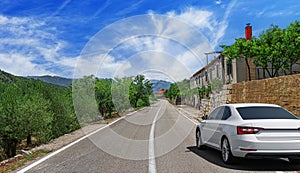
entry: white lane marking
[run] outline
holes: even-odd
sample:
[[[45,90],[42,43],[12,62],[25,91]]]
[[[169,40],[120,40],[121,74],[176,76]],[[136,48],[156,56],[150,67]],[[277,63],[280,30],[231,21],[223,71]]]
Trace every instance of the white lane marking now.
[[[200,124],[196,122],[191,119],[185,115],[177,109],[175,108],[179,113],[192,122],[197,125]],[[180,110],[184,112],[186,112],[184,113],[190,114],[190,113],[182,109]]]
[[[39,160],[24,168],[16,172],[19,173],[23,173],[31,169],[41,163],[54,156],[72,146],[81,141],[102,130],[127,117],[128,116],[132,115],[138,111],[134,111],[124,116],[119,118],[111,123],[99,129],[94,131],[94,132],[89,133],[88,135],[84,136],[77,140],[67,145],[60,149],[53,152]]]
[[[156,113],[156,114],[153,120],[150,132],[149,139],[149,169],[149,173],[156,173],[156,167],[155,154],[154,137],[155,126],[157,119],[157,118],[162,107],[161,105],[160,107]]]

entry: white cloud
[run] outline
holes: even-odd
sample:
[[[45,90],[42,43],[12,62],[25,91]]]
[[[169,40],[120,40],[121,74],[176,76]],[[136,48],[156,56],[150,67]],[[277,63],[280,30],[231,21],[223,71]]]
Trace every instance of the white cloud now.
[[[217,23],[218,24],[213,14],[214,13],[210,11],[202,10],[192,7],[188,8],[187,8],[180,13],[178,14],[173,11],[167,13],[168,16],[174,18],[190,25],[200,32],[202,33],[206,33],[205,35],[209,40],[213,40],[212,35],[214,31],[217,27]],[[174,30],[179,29],[175,27],[174,25],[172,29]]]
[[[174,79],[180,79],[189,78],[193,72],[197,71],[206,64],[205,52],[213,51],[219,39],[223,37],[226,27],[226,18],[222,21],[217,21],[213,12],[190,7],[178,14],[173,11],[169,12],[165,15],[159,15],[149,12],[149,15],[141,16],[125,19],[110,26],[96,35],[90,42],[86,48],[83,54],[89,54],[93,52],[99,52],[102,54],[109,52],[111,53],[110,61],[105,60],[106,68],[100,69],[101,74],[111,74],[108,67],[116,68],[121,66],[119,72],[118,70],[116,76],[131,76],[140,73],[145,70],[158,71],[164,71],[165,74],[173,73],[176,77]],[[89,73],[91,74],[90,69],[97,70],[91,66],[96,63],[92,63],[84,68],[88,68]],[[116,59],[115,55],[121,55],[121,61]],[[187,69],[185,73],[178,73],[181,69]],[[124,64],[124,59],[129,60]],[[94,62],[94,60],[88,60],[88,62]],[[219,25],[223,22],[224,26]],[[208,40],[205,36],[209,36]],[[151,59],[149,55],[153,56]]]
[[[6,59],[6,64],[2,63],[0,68],[3,70],[8,71],[14,74],[26,76],[29,75],[36,75],[51,74],[55,73],[67,76],[70,72],[70,68],[73,68],[75,63],[72,63],[75,59],[71,57],[65,57],[61,54],[61,50],[66,46],[66,42],[62,40],[58,39],[56,34],[59,33],[56,28],[48,26],[45,21],[30,17],[9,17],[0,15],[0,48],[2,49],[1,56],[2,60]],[[10,59],[14,62],[22,62],[24,65],[24,67],[19,63],[14,64],[7,60]],[[16,68],[19,67],[20,69]]]
[[[179,81],[184,79],[190,76],[191,74],[188,68],[174,57],[171,55],[164,52],[148,51],[144,51],[146,52],[141,52],[133,56],[125,61],[118,69],[114,75],[119,77],[130,76],[134,76],[138,74],[142,74],[151,79],[162,79],[170,81]]]
[[[227,8],[224,14],[224,18],[221,20],[217,20],[216,16],[215,16],[214,12],[206,10],[198,9],[194,7],[191,7],[187,8],[180,13],[176,13],[173,11],[167,13],[168,16],[173,17],[180,20],[193,26],[203,34],[209,41],[212,48],[215,49],[219,46],[218,44],[220,40],[225,35],[227,27],[228,27],[228,18],[232,10],[236,3],[236,0],[234,0],[229,3]]]
[[[213,12],[204,10],[202,10],[192,7],[190,7],[186,9],[179,14],[177,14],[174,12],[168,12],[167,14],[171,17],[177,18],[185,22],[193,25],[197,28],[200,29],[207,28],[211,30],[213,30],[217,23],[215,19],[214,20]]]
[[[204,54],[206,52],[214,51],[219,46],[219,42],[225,34],[228,26],[228,18],[230,15],[232,10],[236,4],[236,0],[232,0],[228,5],[223,18],[221,21],[217,20],[214,12],[206,10],[199,9],[192,7],[187,8],[179,13],[176,13],[173,11],[167,13],[167,16],[177,19],[194,27],[200,33],[196,33],[190,29],[177,23],[173,26],[171,22],[158,23],[157,27],[160,32],[168,32],[173,34],[165,34],[180,41],[178,43],[187,43],[186,48],[187,49],[177,52],[176,59],[180,62],[191,71],[193,72],[203,67],[206,63],[206,58]],[[164,44],[159,48],[163,47],[165,51],[169,52],[171,50],[178,50],[174,45],[168,44]],[[148,13],[151,15],[154,15],[153,11]],[[216,1],[216,3],[221,4],[221,1]]]
[[[123,15],[127,14],[131,12],[140,6],[144,1],[145,0],[141,0],[133,4],[129,7],[122,10],[117,13],[117,15]]]
[[[118,70],[120,68],[126,64],[126,61],[116,61],[115,58],[107,54],[102,54],[98,55],[91,55],[89,56],[85,55],[78,57],[78,61],[76,63],[73,77],[75,78],[79,78],[84,76],[93,75],[91,74],[96,75],[101,78],[113,78]],[[68,59],[65,59],[63,63],[73,63],[73,61],[69,61]]]
[[[166,74],[171,73],[175,74],[174,79],[188,78],[190,74],[203,66],[205,61],[204,53],[208,51],[212,51],[223,36],[227,27],[227,19],[233,6],[232,2],[226,10],[223,21],[217,21],[214,13],[210,11],[198,9],[193,7],[187,8],[179,13],[171,11],[163,15],[157,15],[149,11],[149,15],[123,20],[112,25],[114,28],[109,28],[100,34],[100,39],[96,36],[88,45],[85,53],[98,52],[98,54],[86,58],[86,53],[81,57],[70,57],[62,55],[62,51],[66,47],[68,43],[58,38],[59,31],[54,27],[49,27],[46,22],[40,19],[27,17],[9,17],[0,15],[0,48],[5,51],[1,52],[1,59],[4,62],[0,68],[19,75],[31,75],[52,74],[57,72],[60,75],[71,76],[75,67],[75,75],[85,75],[96,74],[100,77],[111,77],[121,75],[128,75],[127,72],[140,72],[130,69],[137,67],[136,69],[145,70],[145,69],[162,71]],[[145,54],[140,60],[132,61],[133,57],[145,52],[153,52]],[[113,53],[107,54],[111,51],[124,56],[123,59],[117,59]],[[186,69],[186,73],[177,73],[179,68]],[[71,0],[67,0],[61,7],[63,9]],[[18,69],[22,63],[26,69]],[[127,57],[126,53],[130,52],[134,52]],[[143,2],[139,1],[133,8]],[[113,46],[118,45],[123,45],[118,48]],[[149,55],[155,56],[150,59]],[[14,64],[11,61],[18,62]]]
[[[98,75],[104,77],[108,78],[111,77],[115,77],[117,75],[116,73],[119,68],[130,68],[130,65],[129,67],[127,63],[126,65],[126,61],[116,61],[115,58],[109,55],[107,55],[103,62],[100,65],[98,69]]]
[[[3,24],[7,25],[11,24],[16,25],[23,24],[29,22],[31,21],[29,20],[31,19],[27,18],[11,17],[9,18],[5,16],[1,16],[0,14],[0,24],[3,25]]]
[[[18,54],[0,54],[0,69],[6,69],[4,70],[8,72],[20,76],[32,76],[37,74],[44,75],[56,75],[53,73],[51,73],[45,70],[34,63],[31,62],[32,58],[30,57],[25,57],[24,55]]]
[[[222,1],[220,0],[218,0],[214,2],[218,5],[222,4]]]
[[[65,8],[72,0],[65,0],[61,6],[51,15],[51,17],[56,15],[60,13],[59,12]]]

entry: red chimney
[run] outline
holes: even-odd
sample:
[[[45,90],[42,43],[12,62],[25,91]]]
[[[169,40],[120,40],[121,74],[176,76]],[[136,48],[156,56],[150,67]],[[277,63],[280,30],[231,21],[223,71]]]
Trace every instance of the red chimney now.
[[[245,28],[245,38],[246,40],[250,40],[252,37],[252,25],[251,27],[250,23],[246,24],[247,26]]]

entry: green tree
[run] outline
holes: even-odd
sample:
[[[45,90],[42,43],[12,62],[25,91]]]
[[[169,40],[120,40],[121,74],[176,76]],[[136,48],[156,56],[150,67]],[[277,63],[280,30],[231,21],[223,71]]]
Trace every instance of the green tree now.
[[[224,50],[222,54],[228,57],[229,61],[234,59],[245,58],[247,65],[249,77],[250,80],[250,71],[249,64],[246,58],[253,58],[253,63],[258,67],[262,67],[265,72],[271,77],[279,76],[279,72],[287,73],[285,72],[289,69],[289,73],[292,74],[292,66],[296,63],[300,56],[300,48],[299,50],[300,42],[300,21],[295,21],[290,24],[286,29],[280,29],[277,25],[272,25],[266,30],[261,33],[258,38],[253,37],[251,40],[246,40],[242,38],[236,39],[235,43],[230,46],[221,45]]]
[[[177,84],[176,83],[172,83],[170,86],[170,87],[166,92],[165,96],[167,97],[165,98],[168,98],[173,102],[177,96],[180,96],[180,91]]]
[[[19,82],[15,85],[11,85],[0,83],[2,90],[0,97],[0,136],[2,140],[2,145],[8,158],[15,155],[17,146],[22,140],[27,138],[33,135],[38,139],[42,141],[51,138],[51,123],[53,114],[51,110],[49,110],[49,102],[43,98],[43,96],[39,93],[34,93],[28,94],[19,86],[23,84],[23,82]]]
[[[71,87],[67,88],[46,83],[38,80],[22,78],[23,77],[16,77],[7,73],[0,71],[0,145],[5,152],[6,157],[11,157],[15,155],[18,144],[24,140],[27,140],[27,145],[31,145],[32,141],[31,142],[32,137],[37,140],[35,144],[47,141],[51,139],[79,128],[79,125],[77,121],[72,102],[72,96]]]
[[[116,110],[118,112],[122,112],[130,108],[131,108],[131,106],[129,98],[131,84],[133,80],[129,77],[126,77],[122,78],[115,78],[112,84],[112,90],[111,88],[113,102]]]
[[[233,59],[237,59],[240,60],[241,58],[245,59],[246,64],[248,72],[248,79],[250,82],[251,78],[250,71],[249,58],[253,58],[255,55],[252,48],[254,41],[255,43],[256,38],[254,37],[250,40],[246,40],[243,38],[238,38],[234,41],[236,42],[230,46],[222,45],[220,46],[224,49],[222,53],[222,54],[228,57],[228,62],[231,63]]]
[[[26,134],[24,134],[24,128],[22,125],[22,116],[20,113],[19,106],[22,102],[21,97],[20,97],[22,93],[19,88],[18,89],[15,85],[11,85],[0,83],[1,92],[0,93],[0,133],[2,141],[2,147],[7,157],[11,157],[15,155],[16,153],[16,148],[17,146],[20,142],[22,140],[26,137]]]
[[[39,93],[29,95],[27,94],[23,96],[21,105],[17,105],[21,108],[19,108],[19,113],[21,116],[21,120],[20,124],[24,129],[23,133],[26,135],[27,141],[27,145],[31,145],[31,136],[34,136],[41,144],[41,142],[45,142],[51,139],[52,135],[52,128],[53,112],[49,109],[50,105],[49,101],[43,98],[43,96]]]
[[[49,101],[49,108],[53,113],[53,118],[51,123],[52,131],[52,138],[54,138],[70,132],[79,128],[80,126],[77,120],[77,118],[74,109],[72,99],[72,88],[71,86],[67,88],[50,84],[35,80],[31,80],[27,90],[24,88],[23,90],[29,94],[36,92],[41,93],[43,98]]]
[[[145,79],[145,76],[141,75],[137,75],[132,82],[129,88],[129,98],[131,105],[135,108],[140,107],[149,106],[150,104],[149,98],[152,93],[152,85],[149,81]],[[139,105],[138,103],[139,100]]]
[[[289,70],[291,75],[293,73],[292,68],[293,64],[295,64],[300,57],[300,48],[299,50],[300,44],[300,22],[298,21],[294,21],[296,22],[293,22],[286,28],[285,33],[283,39],[283,43],[285,46],[285,51],[286,49],[285,56],[289,58],[287,58],[287,62],[284,62],[289,64]]]
[[[91,75],[92,76],[86,76],[80,79],[77,79],[73,81],[72,88],[72,92],[73,102],[76,113],[77,116],[80,123],[92,122],[93,121],[99,120],[100,114],[98,110],[98,103],[96,102],[95,95],[95,83],[96,79],[95,77]]]
[[[110,117],[112,113],[114,110],[114,104],[113,104],[111,91],[112,85],[112,80],[110,79],[100,79],[102,80],[96,79],[95,86],[95,93],[96,99],[100,113],[103,117]]]
[[[263,32],[259,35],[259,39],[257,40],[252,48],[252,49],[254,53],[254,64],[261,67],[267,72],[270,77],[274,77],[278,75],[279,71],[282,69],[286,69],[287,67],[286,60],[287,58],[284,52],[285,46],[283,43],[284,30],[280,29],[279,27],[275,25],[271,25],[271,27]]]
[[[74,109],[71,94],[70,96],[71,91],[70,87],[58,93],[57,91],[52,91],[53,95],[51,102],[50,108],[54,113],[52,123],[52,133],[53,137],[57,137],[70,132],[79,128],[80,128]]]

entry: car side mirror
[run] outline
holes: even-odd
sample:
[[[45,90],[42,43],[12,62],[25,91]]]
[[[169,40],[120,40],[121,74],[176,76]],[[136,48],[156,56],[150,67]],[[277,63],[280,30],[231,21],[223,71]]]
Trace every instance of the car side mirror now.
[[[203,117],[202,115],[202,120],[207,120],[208,119],[208,115],[204,115]]]

